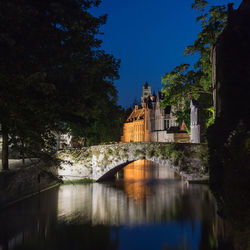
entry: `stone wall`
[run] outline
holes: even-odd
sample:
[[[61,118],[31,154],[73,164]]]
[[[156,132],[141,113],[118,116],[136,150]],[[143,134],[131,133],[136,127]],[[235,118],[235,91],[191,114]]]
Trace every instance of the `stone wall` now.
[[[150,141],[153,142],[175,142],[188,143],[190,140],[189,134],[187,133],[167,133],[167,131],[155,131],[150,133]]]
[[[174,141],[176,142],[185,143],[189,143],[190,141],[190,137],[188,133],[174,133]]]
[[[172,134],[167,134],[167,132],[165,131],[155,131],[150,133],[150,141],[155,142],[173,142],[174,140],[174,135]]]
[[[16,170],[10,171],[4,171],[0,172],[0,208],[9,204],[37,193],[42,191],[52,186],[58,185],[58,180],[54,177],[58,174],[48,171],[43,167],[36,164],[34,165],[20,168]]]
[[[180,175],[187,179],[197,179],[204,178],[207,174],[207,146],[203,144],[173,143],[163,143],[141,142],[139,143],[124,143],[109,145],[103,145],[80,149],[68,150],[58,153],[58,158],[64,161],[60,166],[58,170],[58,175],[64,180],[70,180],[88,178],[99,181],[114,174],[128,163],[141,159],[147,159],[161,164],[171,168]]]

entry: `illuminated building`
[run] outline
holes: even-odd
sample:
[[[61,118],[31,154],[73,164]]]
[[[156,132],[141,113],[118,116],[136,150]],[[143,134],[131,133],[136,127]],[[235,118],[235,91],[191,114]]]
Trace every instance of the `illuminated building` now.
[[[151,88],[146,81],[143,87],[143,91],[141,99],[141,108],[136,104],[133,111],[124,124],[123,131],[123,135],[121,138],[121,142],[146,142],[150,141],[157,142],[188,142],[190,141],[188,133],[179,129],[179,127],[176,116],[174,114],[174,107],[168,106],[164,109],[160,108],[160,104],[163,99],[164,95],[158,91],[157,95],[151,93]]]
[[[138,105],[135,105],[135,107],[133,111],[127,120],[124,124],[122,140],[124,142],[131,142],[150,141],[150,111],[148,107],[144,104],[142,108],[141,107],[140,109]]]

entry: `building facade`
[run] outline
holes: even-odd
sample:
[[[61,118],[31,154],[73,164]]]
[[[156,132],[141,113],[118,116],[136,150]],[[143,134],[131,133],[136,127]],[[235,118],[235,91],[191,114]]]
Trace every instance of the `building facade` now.
[[[122,142],[138,142],[143,141],[147,142],[150,141],[150,111],[148,107],[144,104],[141,109],[137,104],[134,109],[124,124],[123,131],[123,135],[121,139]]]
[[[68,149],[72,148],[72,136],[68,133],[64,134],[55,132],[55,134],[54,132],[56,142],[55,149],[58,150],[64,149]]]
[[[174,114],[174,110],[172,106],[168,106],[164,109],[160,108],[160,104],[164,97],[164,95],[158,91],[157,95],[151,93],[151,88],[146,81],[142,89],[141,106],[136,105],[130,116],[124,124],[123,131],[123,135],[121,139],[122,142],[138,142],[142,141],[149,142],[147,141],[158,142],[189,142],[189,135],[184,131],[180,131],[176,116]]]

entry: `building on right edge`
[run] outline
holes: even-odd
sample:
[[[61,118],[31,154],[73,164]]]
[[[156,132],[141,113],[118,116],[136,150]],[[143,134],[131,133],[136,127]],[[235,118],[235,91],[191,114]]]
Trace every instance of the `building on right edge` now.
[[[227,126],[235,127],[237,123],[241,120],[250,125],[250,110],[249,106],[250,90],[250,0],[243,0],[241,4],[237,10],[233,10],[232,4],[228,4],[228,22],[226,27],[221,33],[213,47],[212,52],[211,59],[213,67],[213,87],[214,91],[213,95],[215,112],[215,118],[219,118],[224,121]]]

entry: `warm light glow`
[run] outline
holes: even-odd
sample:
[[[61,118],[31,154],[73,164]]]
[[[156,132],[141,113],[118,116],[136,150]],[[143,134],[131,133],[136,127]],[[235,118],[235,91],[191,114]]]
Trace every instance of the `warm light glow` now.
[[[124,169],[124,180],[126,181],[137,180],[148,179],[151,177],[150,172],[150,166],[149,161],[142,160],[138,160],[134,162],[127,165]]]
[[[150,194],[150,190],[146,184],[140,181],[143,180],[150,179],[151,175],[150,169],[149,162],[144,160],[139,160],[127,165],[124,169],[124,189],[129,198],[133,198],[135,201],[139,201],[144,199],[144,198]]]
[[[121,141],[124,142],[135,142],[150,141],[150,111],[149,109],[144,107],[145,108],[138,109],[138,105],[133,111],[129,117],[126,123],[124,123],[123,132],[123,136],[121,137]]]

